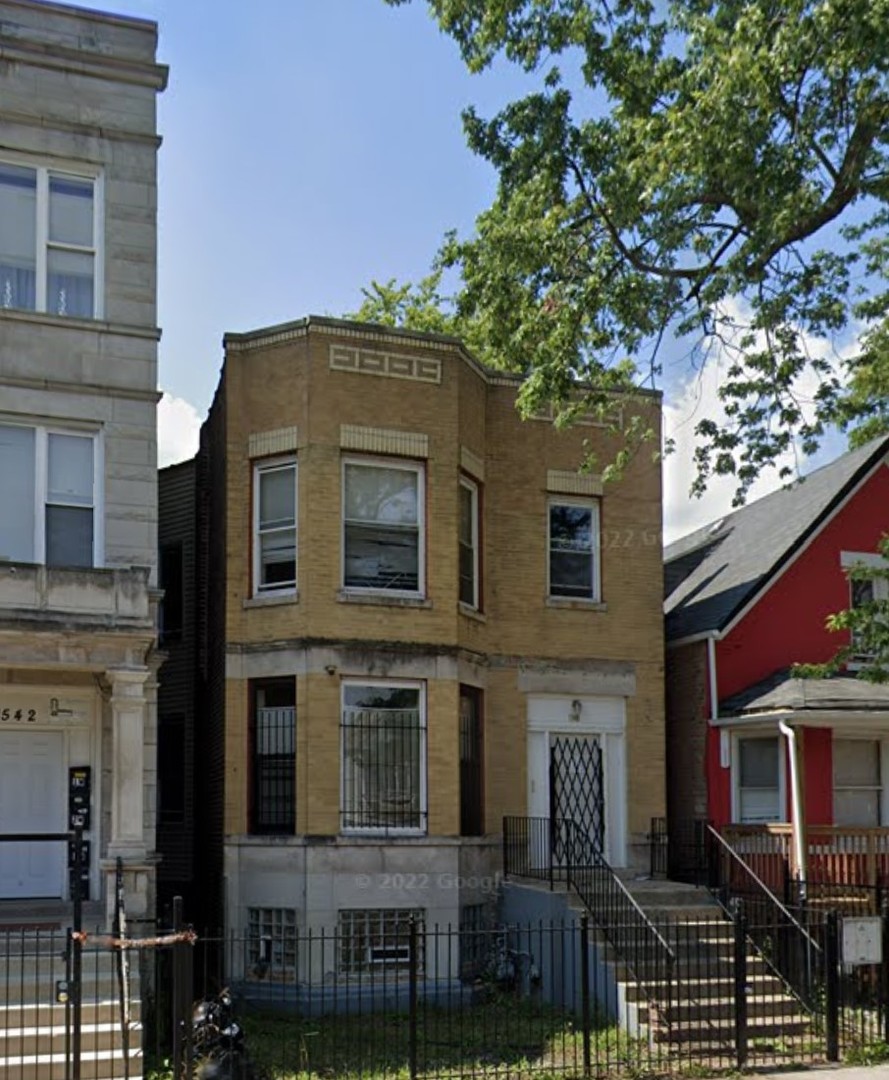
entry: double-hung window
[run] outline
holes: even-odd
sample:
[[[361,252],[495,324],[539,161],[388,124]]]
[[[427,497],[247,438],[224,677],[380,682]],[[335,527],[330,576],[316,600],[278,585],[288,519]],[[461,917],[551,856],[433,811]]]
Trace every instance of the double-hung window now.
[[[777,736],[757,737],[739,738],[737,742],[736,775],[736,806],[735,819],[742,823],[760,823],[782,821],[784,817],[783,773],[780,742]]]
[[[346,459],[343,465],[343,582],[346,589],[391,593],[412,596],[422,596],[424,589],[424,468],[416,463],[385,459]]]
[[[95,434],[51,429],[42,427],[0,423],[0,522],[0,561],[16,561],[68,567],[90,567],[101,564],[96,509],[100,491],[99,440]]]
[[[559,598],[596,601],[600,599],[599,551],[600,547],[599,506],[596,500],[573,500],[559,498],[550,500],[548,511],[548,560],[549,596]]]
[[[841,565],[849,576],[850,606],[853,612],[870,610],[876,619],[881,618],[881,612],[876,606],[889,601],[889,582],[884,575],[889,565],[881,554],[845,552],[841,552]],[[875,651],[875,642],[867,631],[853,626],[851,634],[852,659],[850,667],[854,667],[871,659]],[[877,631],[882,630],[881,626],[877,622]]]
[[[297,532],[297,465],[293,458],[257,463],[254,470],[254,593],[259,594],[277,591],[294,591],[296,586]]]
[[[0,308],[30,310],[64,316],[93,318],[100,316],[98,279],[100,222],[98,178],[22,163],[0,162]]]
[[[343,702],[341,735],[342,757],[341,815],[343,830],[406,831],[424,831],[426,824],[426,728],[423,686],[417,683],[347,683],[343,684]]]
[[[479,496],[477,484],[465,478],[461,478],[459,488],[459,532],[458,536],[459,558],[459,602],[475,609],[479,608]]]
[[[833,824],[837,826],[879,827],[882,823],[882,744],[879,740],[834,738],[832,745],[833,769]]]

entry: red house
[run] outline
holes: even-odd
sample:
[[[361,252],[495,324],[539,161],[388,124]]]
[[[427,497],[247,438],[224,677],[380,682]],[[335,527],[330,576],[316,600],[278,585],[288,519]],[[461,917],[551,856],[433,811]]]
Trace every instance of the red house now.
[[[826,629],[829,614],[885,595],[888,583],[880,578],[850,581],[849,567],[885,565],[877,546],[889,526],[889,439],[880,439],[847,454],[791,486],[759,500],[670,545],[665,552],[667,703],[668,823],[674,872],[682,861],[680,840],[692,822],[708,821],[773,890],[802,881],[810,894],[839,885],[876,904],[880,889],[889,886],[889,687],[860,680],[851,661],[843,674],[830,679],[794,679],[792,664],[828,661],[849,638]]]

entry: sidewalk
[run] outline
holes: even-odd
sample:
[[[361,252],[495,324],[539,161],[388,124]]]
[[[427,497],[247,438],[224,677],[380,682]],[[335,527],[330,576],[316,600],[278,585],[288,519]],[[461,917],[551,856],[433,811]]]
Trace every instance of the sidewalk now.
[[[885,1063],[871,1066],[817,1065],[807,1069],[763,1073],[759,1075],[770,1080],[889,1080],[889,1064]]]

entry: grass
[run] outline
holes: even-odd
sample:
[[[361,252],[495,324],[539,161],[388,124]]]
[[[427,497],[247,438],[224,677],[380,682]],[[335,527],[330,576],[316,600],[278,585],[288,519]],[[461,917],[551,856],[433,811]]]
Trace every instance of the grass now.
[[[504,993],[470,1008],[419,1007],[417,1031],[417,1075],[426,1078],[491,1077],[534,1080],[583,1077],[583,1038],[572,1015]],[[265,1080],[405,1080],[410,1074],[410,1025],[405,1012],[301,1017],[291,1012],[242,1009],[239,1014],[257,1076]],[[648,1047],[613,1026],[601,1026],[592,1032],[591,1051],[593,1073],[613,1075],[638,1078],[647,1075]],[[147,1073],[148,1080],[173,1080],[170,1064],[165,1062]]]

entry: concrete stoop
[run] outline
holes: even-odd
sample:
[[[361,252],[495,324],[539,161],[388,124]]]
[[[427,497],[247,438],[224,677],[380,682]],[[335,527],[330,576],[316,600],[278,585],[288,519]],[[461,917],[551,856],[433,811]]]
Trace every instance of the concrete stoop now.
[[[0,927],[0,1080],[64,1080],[66,1073],[66,1006],[57,1002],[57,989],[66,978],[65,933],[23,931],[4,935]],[[124,1061],[124,1036],[122,1032],[115,955],[108,950],[91,950],[87,945],[82,954],[82,989],[80,1074],[93,1080],[115,1080],[126,1075],[132,1080],[143,1080],[142,1033],[138,970],[131,970],[128,1034],[128,1069]]]
[[[631,1034],[687,1052],[697,1049],[709,1055],[732,1055],[735,1044],[734,932],[732,923],[706,890],[680,883],[626,878],[623,883],[650,920],[658,927],[677,954],[672,987],[640,974],[644,990],[619,961],[614,960],[619,1005]],[[784,1053],[795,1044],[808,1044],[813,1036],[811,1018],[749,943],[746,958],[746,994],[748,1043],[767,1053],[770,1045],[779,1045]]]

